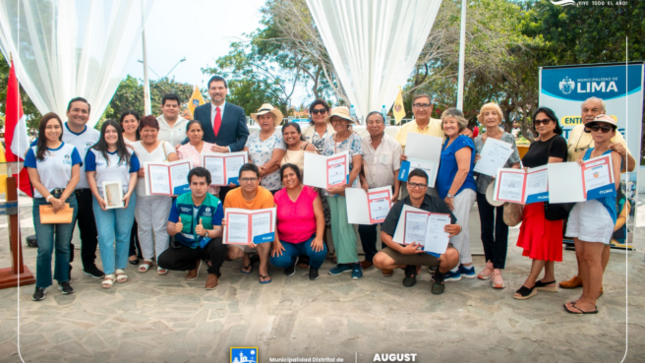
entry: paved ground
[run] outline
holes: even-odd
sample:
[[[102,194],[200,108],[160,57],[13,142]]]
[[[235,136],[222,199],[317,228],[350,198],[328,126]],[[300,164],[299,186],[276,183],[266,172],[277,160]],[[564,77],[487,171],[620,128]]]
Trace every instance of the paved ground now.
[[[542,292],[528,301],[513,300],[512,293],[523,283],[531,264],[514,244],[519,230],[512,229],[505,277],[507,289],[494,291],[486,281],[470,280],[448,283],[446,293],[440,296],[430,295],[430,275],[424,271],[417,286],[407,289],[401,285],[402,271],[397,271],[393,278],[384,278],[376,269],[367,270],[363,279],[353,282],[348,274],[333,277],[325,273],[333,264],[327,260],[320,279],[310,282],[304,269],[286,278],[279,269],[271,269],[273,283],[266,285],[258,284],[257,272],[247,276],[239,273],[240,262],[226,262],[217,290],[204,291],[205,267],[197,282],[184,282],[184,272],[172,272],[166,276],[157,276],[153,270],[143,275],[128,267],[130,281],[108,290],[101,288],[99,281],[82,275],[79,257],[74,264],[72,284],[77,292],[66,297],[50,286],[46,300],[37,303],[30,300],[34,286],[0,290],[0,362],[21,362],[18,347],[23,360],[29,362],[228,362],[229,346],[259,346],[259,362],[281,357],[340,357],[345,362],[372,362],[376,353],[417,353],[416,362],[620,362],[626,354],[626,362],[645,362],[645,263],[643,259],[645,228],[640,228],[640,240],[635,243],[639,251],[631,253],[613,251],[605,280],[605,293],[599,302],[600,314],[581,317],[565,314],[562,304],[578,297],[579,291]],[[574,252],[564,251],[564,261],[555,267],[558,281],[571,277],[576,271]],[[0,234],[0,267],[10,266],[7,235]],[[35,249],[24,248],[25,260],[31,270],[35,271]],[[484,257],[474,257],[478,271],[484,265]],[[20,212],[26,223],[31,212],[29,206]],[[23,234],[33,233],[31,228],[23,228]],[[475,234],[470,240],[480,244]],[[645,207],[641,206],[641,215],[645,217]]]

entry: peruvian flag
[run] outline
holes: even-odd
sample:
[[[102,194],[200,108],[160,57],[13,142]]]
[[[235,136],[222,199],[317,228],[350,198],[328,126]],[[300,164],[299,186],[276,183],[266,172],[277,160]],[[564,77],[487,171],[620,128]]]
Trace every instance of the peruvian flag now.
[[[15,72],[13,61],[11,61],[11,65],[7,89],[7,93],[5,113],[5,141],[6,147],[5,156],[7,162],[11,162],[22,161],[29,147],[29,141],[27,135],[27,131],[26,120],[23,111],[18,81]],[[30,183],[27,169],[23,167],[18,178],[18,188],[31,197],[33,197],[32,189]]]

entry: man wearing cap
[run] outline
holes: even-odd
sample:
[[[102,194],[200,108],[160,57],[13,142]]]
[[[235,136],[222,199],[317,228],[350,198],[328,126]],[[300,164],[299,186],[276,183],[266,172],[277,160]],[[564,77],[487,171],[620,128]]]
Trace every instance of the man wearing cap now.
[[[166,249],[158,258],[159,267],[172,270],[189,270],[185,280],[194,280],[198,278],[202,259],[209,260],[208,275],[205,287],[207,290],[214,289],[218,284],[218,280],[221,275],[220,270],[227,253],[227,246],[222,244],[222,232],[223,206],[219,199],[207,192],[211,182],[211,173],[203,167],[196,167],[189,172],[188,177],[191,191],[181,195],[174,201],[168,218],[167,231],[170,236],[174,236],[180,245],[178,249]]]
[[[365,191],[369,189],[389,186],[393,188],[392,203],[398,201],[400,182],[397,177],[400,169],[400,160],[402,153],[402,147],[396,140],[385,133],[385,121],[381,113],[374,111],[368,114],[366,118],[366,128],[369,134],[362,139],[363,165],[360,175],[361,186]],[[361,262],[363,269],[371,267],[373,258],[377,251],[376,247],[377,237],[377,224],[373,225],[359,225],[358,230],[365,255],[365,260]],[[391,276],[393,271],[383,270],[384,276]]]
[[[591,97],[584,101],[581,108],[582,114],[582,123],[573,128],[569,135],[568,142],[568,161],[576,161],[581,158],[588,149],[595,147],[593,139],[590,132],[584,128],[586,124],[595,120],[597,116],[606,114],[606,106],[604,101],[597,97]],[[621,155],[623,162],[623,170],[633,171],[637,163],[627,148],[626,142],[620,132],[616,132],[614,137],[611,140],[610,148]],[[582,280],[579,278],[580,270],[578,274],[571,279],[560,283],[560,287],[569,289],[582,287]],[[603,272],[608,263],[610,254],[610,245],[606,245],[603,252],[602,259]]]
[[[244,109],[236,105],[226,102],[227,88],[227,83],[224,78],[217,76],[212,76],[208,83],[208,93],[211,99],[209,103],[196,107],[194,111],[194,119],[201,123],[203,131],[203,140],[213,144],[211,151],[219,153],[237,152],[243,149],[249,134]],[[221,187],[219,195],[222,202],[225,198],[225,196],[233,185],[227,187]],[[185,138],[183,144],[187,143],[189,139]]]
[[[404,205],[411,206],[432,213],[450,214],[451,224],[445,225],[444,230],[451,237],[460,233],[463,228],[457,222],[456,218],[444,201],[440,198],[427,195],[426,191],[428,180],[427,174],[422,169],[415,169],[410,172],[407,187],[409,196],[397,202],[389,212],[382,226],[381,240],[388,246],[375,255],[373,261],[375,266],[380,269],[386,269],[405,268],[405,277],[402,284],[406,287],[412,287],[416,282],[416,276],[421,266],[431,266],[436,267],[433,284],[431,290],[432,294],[441,294],[445,291],[444,275],[459,264],[459,253],[450,243],[445,251],[438,258],[419,249],[419,243],[414,243],[404,246],[392,240],[398,225]]]

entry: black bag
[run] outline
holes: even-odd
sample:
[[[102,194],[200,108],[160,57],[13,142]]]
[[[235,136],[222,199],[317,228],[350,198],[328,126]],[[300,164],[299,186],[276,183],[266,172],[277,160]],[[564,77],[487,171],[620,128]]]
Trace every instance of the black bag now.
[[[548,202],[544,202],[544,208],[545,218],[552,221],[561,220],[567,219],[569,214],[575,203],[564,203],[552,204]],[[553,140],[559,135],[555,135],[551,140],[548,147],[547,156],[549,156],[551,147]]]
[[[553,221],[567,219],[569,214],[575,203],[564,203],[552,204],[545,201],[544,206],[545,219]]]

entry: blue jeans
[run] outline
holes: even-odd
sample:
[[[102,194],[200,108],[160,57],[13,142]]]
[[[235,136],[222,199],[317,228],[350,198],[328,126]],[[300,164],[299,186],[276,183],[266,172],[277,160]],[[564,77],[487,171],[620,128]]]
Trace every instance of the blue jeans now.
[[[130,239],[134,217],[136,200],[134,191],[126,208],[122,208],[102,210],[94,196],[92,207],[94,213],[98,235],[98,241],[102,263],[105,274],[115,274],[115,268],[122,269],[126,269],[129,253]],[[114,244],[116,244],[116,253],[115,251]]]
[[[55,248],[55,266],[53,278],[60,282],[69,281],[70,259],[70,246],[74,225],[73,223],[63,224],[41,224],[39,207],[42,205],[51,205],[43,198],[35,198],[33,201],[33,219],[36,232],[38,245],[37,260],[36,287],[42,288],[46,288],[52,285],[52,255]],[[74,194],[71,194],[66,201],[73,210],[73,221],[75,221],[78,210],[78,206]],[[53,195],[57,198],[61,195]]]
[[[282,241],[280,241],[285,250],[283,251],[281,256],[270,257],[270,261],[274,266],[282,268],[287,268],[293,265],[297,257],[301,255],[306,255],[310,257],[309,266],[315,268],[321,268],[327,254],[327,247],[323,242],[323,250],[316,252],[312,249],[312,242],[315,237],[315,235],[304,242],[300,243],[293,243]]]

